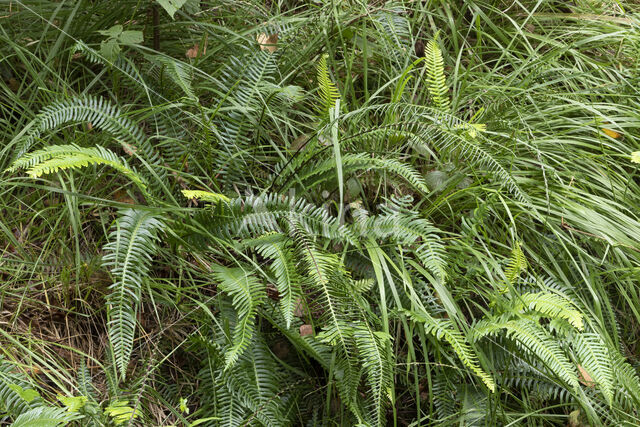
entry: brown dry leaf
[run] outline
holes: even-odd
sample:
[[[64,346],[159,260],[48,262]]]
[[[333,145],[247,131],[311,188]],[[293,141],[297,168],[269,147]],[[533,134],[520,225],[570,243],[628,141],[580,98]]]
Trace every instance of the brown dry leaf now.
[[[313,334],[313,329],[311,325],[307,324],[304,324],[300,326],[300,334],[302,337]]]
[[[274,34],[268,35],[265,33],[261,33],[257,35],[256,39],[260,47],[263,51],[267,51],[271,53],[275,52],[277,48],[278,34]]]
[[[93,126],[92,122],[87,122],[87,128],[90,132],[93,128]]]
[[[595,382],[587,371],[579,364],[576,366],[578,367],[579,375],[579,381],[584,385],[591,388],[595,387]]]
[[[206,43],[202,52],[200,52],[199,44],[197,42],[194,46],[186,51],[186,57],[192,59],[206,54]]]

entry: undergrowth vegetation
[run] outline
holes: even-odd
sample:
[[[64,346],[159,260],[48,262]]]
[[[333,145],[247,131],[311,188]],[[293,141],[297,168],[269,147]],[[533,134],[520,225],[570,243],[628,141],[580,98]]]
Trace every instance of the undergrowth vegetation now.
[[[640,256],[639,109],[640,3],[614,0],[295,1],[93,0],[0,2],[0,247],[0,424],[23,426],[83,425],[228,426],[639,425]]]

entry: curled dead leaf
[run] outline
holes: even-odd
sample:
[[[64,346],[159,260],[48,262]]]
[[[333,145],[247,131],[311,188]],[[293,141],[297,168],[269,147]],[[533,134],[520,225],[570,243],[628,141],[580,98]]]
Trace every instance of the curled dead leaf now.
[[[274,34],[268,35],[265,33],[260,33],[255,37],[258,43],[263,51],[267,51],[271,53],[275,52],[277,48],[278,34]]]

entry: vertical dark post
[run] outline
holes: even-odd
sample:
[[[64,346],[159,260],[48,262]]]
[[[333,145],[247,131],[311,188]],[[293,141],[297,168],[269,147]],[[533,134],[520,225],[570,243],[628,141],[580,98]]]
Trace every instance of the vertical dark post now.
[[[159,19],[159,14],[158,5],[154,3],[152,7],[153,32],[153,50],[159,51],[160,46],[160,42]]]

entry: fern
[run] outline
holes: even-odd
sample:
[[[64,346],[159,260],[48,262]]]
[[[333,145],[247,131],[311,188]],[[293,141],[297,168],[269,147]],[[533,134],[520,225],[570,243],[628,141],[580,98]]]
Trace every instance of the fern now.
[[[115,282],[109,287],[110,292],[107,298],[108,332],[115,362],[122,378],[126,377],[127,368],[132,351],[135,333],[137,309],[140,301],[140,292],[143,281],[147,276],[152,256],[157,250],[158,232],[165,226],[152,212],[129,209],[120,213],[119,217],[109,236],[110,242],[104,246],[103,266],[110,270]]]
[[[320,116],[325,119],[328,117],[329,111],[335,105],[336,101],[341,97],[337,87],[331,79],[327,62],[328,55],[325,54],[319,59],[316,67],[317,69],[317,79],[318,83],[319,97],[317,109]]]
[[[63,408],[46,407],[35,408],[23,413],[15,419],[14,423],[10,426],[15,427],[54,427],[62,425],[65,425],[73,419]]]
[[[286,327],[289,328],[293,320],[294,313],[302,294],[300,284],[302,280],[296,268],[292,249],[287,242],[279,241],[275,241],[267,244],[261,245],[256,249],[262,256],[268,259],[272,260],[271,268],[276,278],[276,283],[280,298],[281,311],[286,323]]]
[[[121,158],[111,151],[102,147],[98,146],[90,148],[84,148],[73,145],[59,145],[50,147],[27,154],[23,157],[16,160],[7,171],[14,171],[24,168],[28,168],[26,173],[34,179],[43,175],[57,172],[60,170],[81,168],[91,165],[106,165],[113,168],[127,177],[138,186],[141,191],[146,194],[147,186],[144,179]]]
[[[581,334],[576,334],[572,342],[572,346],[581,365],[588,373],[600,389],[608,404],[612,406],[614,395],[614,382],[613,362],[606,346],[598,334],[590,333],[583,333]]]
[[[162,55],[151,55],[147,57],[152,61],[159,64],[162,68],[163,73],[169,76],[169,77],[184,93],[187,97],[198,103],[198,99],[192,89],[192,76],[189,64],[182,62],[170,57]]]
[[[149,144],[147,139],[139,127],[130,119],[124,115],[118,107],[110,104],[102,98],[85,96],[58,101],[44,108],[27,127],[28,131],[17,136],[13,141],[20,144],[15,156],[16,159],[22,157],[30,148],[38,137],[45,132],[53,130],[67,123],[81,123],[90,122],[95,129],[102,129],[132,147],[140,149],[146,161],[150,163],[159,164],[158,155]]]
[[[548,317],[555,319],[564,319],[577,329],[582,331],[583,327],[583,316],[581,312],[574,308],[571,302],[553,293],[527,293],[518,297],[518,303],[515,308],[517,310],[534,310]]]
[[[373,331],[366,324],[354,327],[354,335],[359,358],[362,362],[362,367],[366,373],[370,391],[367,396],[371,399],[369,420],[372,425],[381,426],[385,424],[385,409],[391,398],[392,376],[392,372],[390,368],[392,364],[388,357],[389,351],[390,339],[389,335],[383,332]]]
[[[477,357],[463,335],[456,329],[454,323],[449,319],[438,319],[434,318],[425,311],[418,312],[414,311],[405,311],[409,318],[416,322],[424,324],[425,332],[432,335],[439,340],[443,339],[451,345],[455,353],[462,363],[470,369],[473,373],[479,377],[489,390],[495,391],[495,381],[480,366]]]
[[[427,44],[425,51],[427,74],[427,80],[429,93],[436,108],[442,111],[449,111],[450,107],[449,97],[444,70],[444,63],[441,51],[438,45],[438,33]]]
[[[523,251],[522,250],[519,242],[516,242],[512,251],[507,268],[505,270],[505,275],[509,284],[513,284],[522,271],[525,271],[527,267],[527,261]]]
[[[222,194],[205,191],[197,190],[182,190],[182,193],[186,199],[196,199],[204,201],[213,203],[224,202],[228,202],[230,199],[226,196]]]
[[[225,355],[225,366],[227,370],[236,363],[239,357],[246,349],[252,341],[255,330],[255,320],[258,308],[264,301],[266,297],[266,293],[264,287],[251,272],[241,268],[229,268],[221,266],[215,266],[213,269],[214,275],[219,283],[218,285],[220,289],[232,297],[233,305],[237,312],[238,318],[233,332],[232,345],[227,351]]]
[[[532,321],[522,319],[520,320],[508,320],[484,321],[480,322],[475,326],[474,331],[477,337],[493,335],[504,329],[506,332],[506,336],[513,339],[533,357],[538,359],[544,363],[548,369],[568,384],[574,389],[578,389],[578,379],[576,370],[567,358],[557,341],[536,323]]]

